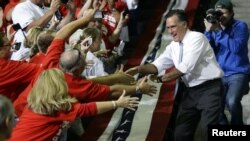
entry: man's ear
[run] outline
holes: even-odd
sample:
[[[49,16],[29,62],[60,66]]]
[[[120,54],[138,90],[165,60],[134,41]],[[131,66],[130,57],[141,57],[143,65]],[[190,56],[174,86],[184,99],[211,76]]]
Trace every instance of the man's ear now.
[[[188,28],[188,22],[185,21],[183,24],[184,24],[185,28]]]
[[[6,127],[10,124],[11,120],[10,116],[9,118],[8,116],[5,120],[5,125]]]

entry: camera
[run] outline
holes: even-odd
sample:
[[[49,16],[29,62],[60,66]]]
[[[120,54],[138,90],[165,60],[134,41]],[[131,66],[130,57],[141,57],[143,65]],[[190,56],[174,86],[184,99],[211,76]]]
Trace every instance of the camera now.
[[[68,2],[68,0],[62,0],[60,1],[64,4],[67,4]]]
[[[59,10],[58,9],[55,13],[55,17],[56,21],[61,21],[63,18]]]
[[[124,10],[123,17],[125,17],[128,13],[129,15],[129,9],[126,7]]]
[[[212,9],[208,9],[206,12],[206,20],[210,23],[214,24],[220,21],[220,18],[223,14],[223,12],[219,10]]]
[[[94,15],[94,19],[102,19],[104,16],[102,11],[101,10],[97,10]]]
[[[12,27],[14,31],[19,31],[17,30],[22,29],[19,23],[15,23],[17,24],[13,24]]]
[[[21,46],[21,42],[16,42],[12,47],[13,52],[14,51],[18,51],[19,50]]]

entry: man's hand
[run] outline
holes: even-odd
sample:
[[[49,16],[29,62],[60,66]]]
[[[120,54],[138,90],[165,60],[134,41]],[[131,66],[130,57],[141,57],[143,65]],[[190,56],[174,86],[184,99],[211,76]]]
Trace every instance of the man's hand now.
[[[205,29],[207,32],[212,31],[218,31],[220,28],[220,24],[221,23],[217,22],[213,24],[209,22],[205,19],[204,20]]]
[[[145,77],[141,79],[137,82],[137,87],[138,85],[139,89],[142,93],[147,95],[152,96],[155,94],[156,94],[157,90],[155,86],[153,85],[151,85],[146,82],[147,80],[147,76],[145,76]]]
[[[82,52],[83,51],[85,53],[87,53],[88,52],[90,47],[93,43],[92,39],[93,41],[92,37],[88,36],[90,37],[85,38],[80,44],[80,48]]]
[[[113,77],[116,77],[120,84],[125,84],[129,85],[137,83],[136,82],[133,76],[130,75],[125,73],[123,70],[124,69],[124,65],[121,65],[119,69],[119,67],[117,67],[116,71],[113,75]]]
[[[50,9],[54,12],[56,12],[59,8],[61,4],[61,0],[52,0],[50,5]]]
[[[102,57],[107,58],[108,56],[108,52],[111,50],[108,50],[104,49],[106,50],[101,50],[94,52],[94,55],[97,57]]]
[[[131,68],[125,71],[125,73],[133,76],[138,73],[139,73],[139,66],[138,66]]]

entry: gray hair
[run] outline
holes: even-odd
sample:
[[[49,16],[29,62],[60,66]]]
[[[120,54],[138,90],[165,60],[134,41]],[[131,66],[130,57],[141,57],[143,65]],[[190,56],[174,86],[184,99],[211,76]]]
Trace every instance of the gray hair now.
[[[85,65],[85,60],[86,56],[85,53],[82,52],[77,49],[70,49],[68,50],[63,53],[62,54],[60,58],[60,62],[59,65],[61,69],[65,72],[73,73],[76,70],[80,67],[81,67],[82,61]]]
[[[10,100],[6,97],[2,95],[0,95],[0,133],[1,135],[6,137],[8,138],[10,136],[11,132],[12,129],[9,129],[8,124],[7,126],[5,120],[9,118],[9,120],[14,120],[14,109],[12,104]]]
[[[0,125],[2,125],[5,119],[10,116],[14,113],[14,111],[11,101],[6,97],[2,95],[0,95]]]

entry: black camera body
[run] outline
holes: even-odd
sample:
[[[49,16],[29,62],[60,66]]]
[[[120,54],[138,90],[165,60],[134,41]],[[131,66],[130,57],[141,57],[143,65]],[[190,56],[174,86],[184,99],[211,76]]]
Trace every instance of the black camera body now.
[[[17,42],[13,45],[12,46],[12,50],[14,51],[18,51],[19,50],[21,46],[21,42]]]
[[[62,0],[60,1],[64,4],[67,4],[68,2],[68,0]]]
[[[219,10],[212,9],[208,9],[206,12],[206,20],[210,23],[214,24],[219,22],[220,20],[220,18],[223,14],[223,12]]]

